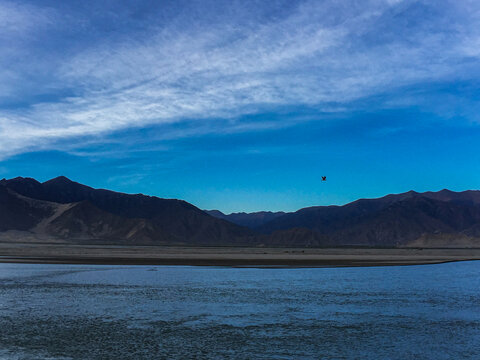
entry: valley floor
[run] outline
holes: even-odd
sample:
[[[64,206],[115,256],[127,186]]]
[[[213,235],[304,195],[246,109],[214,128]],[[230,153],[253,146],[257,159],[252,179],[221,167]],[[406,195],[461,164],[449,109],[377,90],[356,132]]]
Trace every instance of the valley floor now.
[[[196,247],[138,246],[84,245],[13,243],[0,243],[0,262],[35,263],[105,264],[134,265],[179,265],[224,266],[277,267],[291,266],[296,267],[372,266],[408,265],[427,264],[480,259],[480,248],[470,249],[421,249],[417,248],[407,249],[363,248],[258,248],[236,247]]]

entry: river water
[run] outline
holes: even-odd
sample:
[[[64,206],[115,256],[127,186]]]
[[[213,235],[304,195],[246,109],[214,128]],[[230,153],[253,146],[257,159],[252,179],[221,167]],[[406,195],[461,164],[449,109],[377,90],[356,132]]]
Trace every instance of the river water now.
[[[312,268],[289,269],[222,268],[176,266],[121,266],[0,264],[0,359],[323,359],[480,359],[480,261],[433,265],[356,268]]]

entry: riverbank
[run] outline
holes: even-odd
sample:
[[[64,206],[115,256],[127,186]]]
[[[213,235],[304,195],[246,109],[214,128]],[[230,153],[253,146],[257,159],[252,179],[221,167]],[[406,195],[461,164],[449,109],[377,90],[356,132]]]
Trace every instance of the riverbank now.
[[[323,267],[348,266],[384,266],[429,264],[480,259],[480,249],[395,249],[373,248],[258,248],[236,247],[187,247],[131,246],[82,245],[48,244],[14,243],[0,243],[0,262],[68,264],[168,265],[227,266],[264,266]]]

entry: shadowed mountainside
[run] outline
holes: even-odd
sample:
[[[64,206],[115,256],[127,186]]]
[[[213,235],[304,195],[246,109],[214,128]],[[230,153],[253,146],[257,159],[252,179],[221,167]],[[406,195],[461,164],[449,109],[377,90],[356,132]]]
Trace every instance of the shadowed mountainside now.
[[[5,222],[1,219],[3,230],[24,230],[43,219],[38,213],[45,207],[51,210],[45,214],[39,234],[56,236],[65,239],[96,239],[140,244],[167,244],[172,243],[205,245],[223,243],[235,246],[239,240],[245,241],[252,232],[248,229],[211,216],[185,201],[152,197],[139,194],[131,195],[100,189],[95,189],[72,181],[64,177],[59,177],[42,183],[30,178],[18,178],[0,181],[1,189],[17,200],[2,205],[7,208],[25,198],[36,200],[27,206],[22,201],[24,214],[35,214],[35,218],[28,217],[28,223],[17,226],[13,225],[21,223],[22,213],[18,208],[22,205],[15,205],[15,212],[11,212],[9,216],[15,218],[16,223],[11,220]],[[55,208],[54,204],[69,204],[68,208],[62,207],[61,212],[54,214]],[[39,230],[38,225],[33,231]]]
[[[418,193],[414,191],[398,194],[392,194],[376,199],[361,199],[342,206],[321,206],[305,208],[292,213],[286,213],[258,226],[251,226],[252,229],[266,236],[274,243],[282,243],[301,242],[315,246],[357,245],[362,246],[457,246],[480,246],[480,191],[455,192],[444,189],[438,192]],[[236,222],[233,216],[229,221]],[[243,214],[245,219],[250,214]]]
[[[57,206],[47,202],[37,201],[33,199],[21,196],[4,186],[0,186],[0,231],[14,230],[28,230],[32,228],[42,220],[54,214]]]
[[[191,245],[224,246],[240,245],[306,247],[327,246],[372,246],[399,247],[406,246],[429,247],[480,247],[480,191],[453,192],[448,190],[420,193],[412,191],[400,194],[389,195],[376,199],[361,199],[342,206],[322,206],[305,208],[292,213],[277,212],[239,213],[227,215],[215,210],[205,212],[184,201],[171,199],[163,199],[140,194],[132,195],[92,188],[72,181],[62,176],[42,183],[34,179],[17,177],[13,179],[0,181],[0,240],[17,241],[32,237],[36,239],[71,242],[149,245]]]

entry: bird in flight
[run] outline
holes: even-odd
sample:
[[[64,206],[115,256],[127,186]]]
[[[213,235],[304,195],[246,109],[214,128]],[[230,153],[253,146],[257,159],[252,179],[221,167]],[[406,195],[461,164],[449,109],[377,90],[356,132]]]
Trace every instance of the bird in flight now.
[[[322,177],[322,181],[326,181],[326,176],[322,176],[321,179]]]

